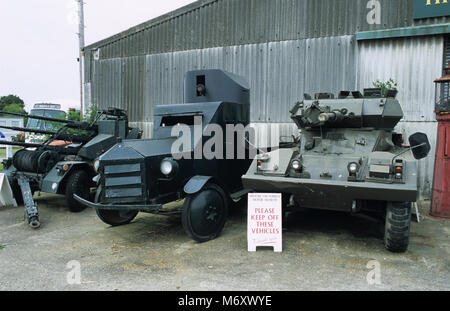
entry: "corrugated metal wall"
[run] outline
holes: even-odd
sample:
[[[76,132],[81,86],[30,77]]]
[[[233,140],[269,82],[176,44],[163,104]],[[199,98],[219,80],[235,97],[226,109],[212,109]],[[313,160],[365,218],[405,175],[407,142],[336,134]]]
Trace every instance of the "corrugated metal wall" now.
[[[176,11],[155,19],[88,47],[89,50],[101,49],[100,55],[102,59],[143,55],[225,46],[229,46],[322,37],[352,35],[359,31],[387,29],[417,25],[444,23],[450,21],[449,17],[417,20],[413,20],[413,10],[414,0],[380,0],[382,20],[380,25],[371,25],[367,23],[368,1],[364,0],[207,0],[197,2]]]
[[[399,91],[398,98],[402,104],[405,115],[405,120],[412,121],[435,121],[434,107],[435,95],[434,80],[442,75],[443,51],[443,36],[436,36],[434,37],[398,38],[390,40],[382,40],[364,41],[359,44],[358,63],[358,88],[361,89],[364,87],[371,86],[372,82],[378,79],[385,81],[391,78],[399,83]]]
[[[445,57],[445,66],[443,67],[448,67],[450,64],[450,36],[446,36],[446,40]]]
[[[449,67],[450,65],[450,37],[448,34],[445,39],[445,52],[444,59],[445,57],[444,64],[444,68]],[[448,98],[449,89],[448,84],[444,87],[444,98]]]
[[[92,89],[92,101],[102,108],[113,106],[129,110],[131,122],[152,122],[153,107],[157,105],[175,104],[183,102],[183,86],[184,76],[187,71],[198,69],[223,69],[246,77],[250,82],[252,103],[251,116],[253,122],[290,122],[289,111],[296,101],[302,100],[304,92],[311,93],[322,91],[337,92],[344,89],[354,89],[356,80],[355,53],[356,44],[354,36],[344,36],[268,43],[187,51],[126,58],[94,61]]]
[[[435,90],[433,81],[442,74],[442,69],[444,46],[444,40],[442,36],[424,37],[369,41],[361,42],[358,47],[358,89],[369,86],[377,79],[385,81],[391,78],[398,82],[399,93],[398,97],[405,114],[405,118],[396,129],[408,136],[419,131],[427,134],[432,145],[433,151],[426,159],[419,161],[419,179],[423,197],[429,198],[433,178],[436,142],[437,124],[434,113],[435,103]]]

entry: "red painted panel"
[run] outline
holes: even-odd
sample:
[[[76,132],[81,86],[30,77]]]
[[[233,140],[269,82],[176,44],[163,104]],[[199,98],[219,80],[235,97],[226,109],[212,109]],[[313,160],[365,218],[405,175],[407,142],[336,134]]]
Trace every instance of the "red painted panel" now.
[[[436,159],[434,179],[433,187],[432,210],[432,215],[439,217],[450,218],[450,115],[440,116],[437,118],[439,122],[437,142]]]
[[[448,127],[446,127],[445,130],[445,149],[444,147],[445,153],[445,157],[450,157],[450,128]]]

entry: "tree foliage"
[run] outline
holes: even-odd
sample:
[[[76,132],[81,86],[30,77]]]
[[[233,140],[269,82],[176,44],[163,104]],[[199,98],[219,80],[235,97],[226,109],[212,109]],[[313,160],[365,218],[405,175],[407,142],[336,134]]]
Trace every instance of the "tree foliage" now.
[[[7,95],[9,96],[4,96],[0,97],[0,111],[3,111],[7,105],[8,106],[13,105],[17,105],[23,109],[25,108],[25,104],[23,100],[19,97],[15,95]]]
[[[67,119],[73,121],[81,121],[81,116],[80,111],[72,110],[71,110],[67,113]]]
[[[14,113],[26,114],[26,113],[23,107],[18,104],[10,104],[3,107],[2,111]]]

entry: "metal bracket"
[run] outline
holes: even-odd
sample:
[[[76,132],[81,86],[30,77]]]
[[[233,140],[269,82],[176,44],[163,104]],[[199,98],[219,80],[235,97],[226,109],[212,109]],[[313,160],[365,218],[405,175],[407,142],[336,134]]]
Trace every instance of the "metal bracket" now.
[[[19,186],[20,186],[25,207],[25,217],[27,220],[29,225],[34,229],[36,229],[40,227],[39,215],[37,207],[33,199],[33,197],[29,182],[29,181],[24,175],[19,175],[18,182]]]

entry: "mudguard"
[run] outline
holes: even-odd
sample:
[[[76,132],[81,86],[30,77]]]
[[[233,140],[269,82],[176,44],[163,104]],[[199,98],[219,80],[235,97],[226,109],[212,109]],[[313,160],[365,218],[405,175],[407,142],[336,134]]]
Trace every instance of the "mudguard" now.
[[[69,176],[71,172],[77,169],[81,168],[88,169],[88,166],[86,162],[79,161],[66,161],[64,162],[58,162],[52,169],[45,177],[42,181],[41,191],[46,193],[55,194],[62,193],[60,192],[65,190],[59,188],[67,176]],[[62,167],[67,164],[69,167],[68,171],[61,170]]]
[[[195,194],[202,190],[205,185],[214,178],[211,176],[193,176],[185,186],[184,188],[184,192],[189,195]]]

